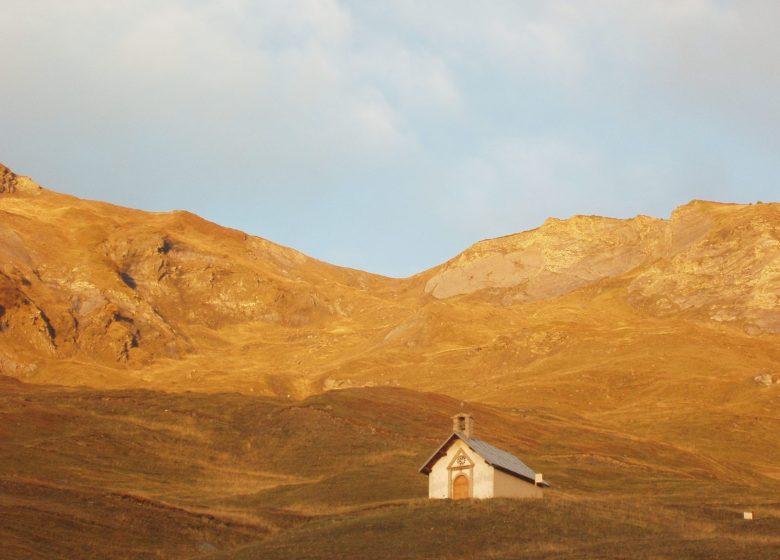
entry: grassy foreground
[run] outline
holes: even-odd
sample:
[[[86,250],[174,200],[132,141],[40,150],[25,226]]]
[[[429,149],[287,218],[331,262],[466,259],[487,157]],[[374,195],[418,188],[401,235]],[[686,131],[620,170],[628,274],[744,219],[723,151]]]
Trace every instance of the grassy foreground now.
[[[459,400],[402,389],[377,388],[334,391],[299,401],[231,394],[167,393],[137,390],[115,391],[36,386],[0,376],[0,558],[5,559],[292,558],[520,558],[780,559],[780,484],[759,469],[676,445],[674,441],[640,438],[576,417],[561,417],[542,409],[506,410],[468,402],[484,437],[522,457],[555,485],[542,501],[432,502],[424,499],[428,482],[415,470],[448,433],[450,415],[461,407]],[[756,519],[748,523],[740,518],[743,510],[755,511]]]
[[[581,500],[552,497],[541,501],[428,502],[423,501],[313,520],[291,530],[273,536],[259,544],[213,558],[244,560],[254,559],[405,558],[461,558],[586,559],[656,559],[660,558],[693,559],[744,558],[774,560],[780,557],[780,503],[774,504],[774,512],[752,522],[741,521],[734,512],[706,506],[688,508],[634,500]]]

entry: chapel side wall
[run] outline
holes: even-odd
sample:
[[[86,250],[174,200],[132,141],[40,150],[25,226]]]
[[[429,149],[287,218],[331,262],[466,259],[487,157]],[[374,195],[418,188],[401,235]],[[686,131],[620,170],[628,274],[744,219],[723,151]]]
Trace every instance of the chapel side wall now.
[[[483,458],[470,449],[463,441],[457,440],[451,445],[446,454],[437,461],[429,474],[429,499],[446,499],[450,497],[450,473],[447,467],[461,448],[474,464],[473,468],[463,472],[474,477],[470,482],[471,494],[472,498],[493,498],[494,480],[494,469],[485,462]],[[456,475],[461,473],[457,471],[452,472]]]
[[[434,499],[444,499],[448,498],[449,486],[449,480],[447,468],[446,468],[449,461],[445,456],[436,462],[428,476],[429,480],[429,498]]]
[[[543,489],[534,484],[505,473],[497,469],[494,469],[494,497],[509,498],[543,498]]]
[[[466,448],[466,451],[475,463],[473,471],[474,477],[472,498],[484,499],[494,497],[494,475],[495,469],[491,466],[480,456]]]

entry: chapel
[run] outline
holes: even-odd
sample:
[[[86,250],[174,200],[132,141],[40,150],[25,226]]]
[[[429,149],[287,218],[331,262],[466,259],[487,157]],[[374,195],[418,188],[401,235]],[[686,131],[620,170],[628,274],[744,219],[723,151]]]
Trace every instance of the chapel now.
[[[453,416],[453,432],[420,469],[421,473],[429,477],[429,499],[506,498],[542,498],[544,489],[549,486],[540,473],[536,473],[522,461],[512,454],[474,437],[474,418],[469,414],[462,413]]]

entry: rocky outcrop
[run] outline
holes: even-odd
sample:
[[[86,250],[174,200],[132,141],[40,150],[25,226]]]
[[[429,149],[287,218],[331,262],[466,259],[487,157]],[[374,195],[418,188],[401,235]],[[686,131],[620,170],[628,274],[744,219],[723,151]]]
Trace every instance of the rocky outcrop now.
[[[28,177],[21,176],[17,175],[4,165],[0,164],[0,194],[11,194],[19,192],[27,193],[39,191],[43,189]]]
[[[577,216],[568,220],[551,219],[538,229],[515,235],[480,242],[436,270],[425,286],[425,292],[436,298],[441,299],[493,289],[508,289],[503,299],[504,303],[533,301],[555,297],[594,283],[604,278],[618,276],[655,259],[662,251],[667,226],[662,220],[641,216],[628,221],[590,216]]]
[[[629,297],[633,303],[657,316],[662,316],[681,313],[717,322],[742,324],[749,334],[780,333],[780,205],[734,205],[694,202],[676,211],[672,216],[670,250],[635,276],[628,287]]]
[[[753,380],[756,383],[765,387],[769,387],[775,384],[780,384],[780,378],[776,379],[770,374],[761,374],[754,377]]]
[[[429,272],[424,290],[438,300],[467,295],[505,305],[551,299],[599,283],[616,282],[625,287],[627,300],[638,309],[656,316],[685,314],[716,322],[741,324],[749,334],[780,333],[780,204],[740,205],[695,201],[677,209],[668,221],[640,216],[629,221],[578,215],[568,220],[552,219],[536,230],[478,243],[454,259]]]
[[[16,176],[11,170],[4,166],[5,165],[0,164],[0,194],[5,193],[14,193],[16,190]]]

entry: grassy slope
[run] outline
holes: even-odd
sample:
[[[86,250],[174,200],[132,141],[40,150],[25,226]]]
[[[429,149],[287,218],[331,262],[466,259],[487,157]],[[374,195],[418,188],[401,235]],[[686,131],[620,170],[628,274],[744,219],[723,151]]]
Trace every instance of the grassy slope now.
[[[678,507],[639,500],[588,501],[555,497],[543,501],[523,502],[500,500],[479,503],[421,502],[317,520],[272,537],[263,543],[248,546],[228,554],[216,554],[212,558],[256,559],[401,558],[489,558],[558,559],[644,559],[677,558],[709,560],[723,558],[776,559],[780,553],[780,517],[763,518],[752,523],[738,522],[729,512],[704,506],[683,510]]]
[[[512,411],[471,403],[466,406],[479,418],[479,434],[516,453],[555,484],[543,502],[447,504],[424,501],[427,480],[415,470],[446,435],[449,415],[461,408],[459,402],[444,396],[390,388],[344,390],[295,401],[231,394],[174,394],[137,390],[104,391],[23,385],[5,378],[0,399],[0,510],[5,521],[0,528],[0,556],[7,558],[187,558],[201,555],[244,558],[364,558],[369,550],[377,557],[444,557],[443,543],[498,558],[615,557],[617,552],[641,558],[674,557],[717,558],[720,550],[741,558],[776,558],[780,544],[780,484],[755,472],[746,477],[737,464],[648,438],[642,439],[581,418],[563,417],[540,411]],[[737,520],[739,511],[753,509],[759,518],[750,525]]]

